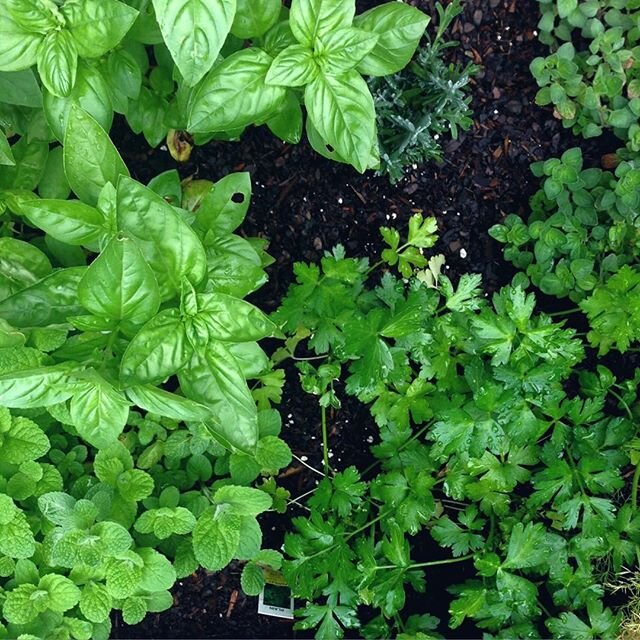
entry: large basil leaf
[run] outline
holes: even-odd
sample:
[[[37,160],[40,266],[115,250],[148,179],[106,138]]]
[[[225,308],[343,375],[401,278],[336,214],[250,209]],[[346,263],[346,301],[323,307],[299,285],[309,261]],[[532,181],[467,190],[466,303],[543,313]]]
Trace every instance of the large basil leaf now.
[[[178,376],[182,390],[186,396],[208,407],[212,414],[211,422],[207,423],[217,439],[226,446],[251,454],[255,451],[259,435],[256,406],[241,370],[234,357],[222,343],[210,341],[203,353],[194,354],[188,365],[178,372]]]
[[[0,376],[0,405],[11,408],[34,408],[47,406],[63,402],[73,395],[76,388],[71,382],[69,374],[69,367],[64,365],[45,367],[14,372]]]
[[[216,60],[231,28],[236,10],[236,0],[153,0],[156,16],[165,42],[187,85],[192,86],[198,83],[211,68]]]
[[[135,324],[143,324],[156,314],[160,305],[160,292],[155,276],[134,241],[125,237],[114,237],[100,255],[90,266],[78,286],[78,296],[81,303],[88,311],[97,316],[129,321]]]
[[[82,314],[84,311],[77,298],[77,287],[80,280],[86,271],[86,267],[75,267],[56,271],[34,284],[20,291],[0,302],[0,316],[15,327],[44,327],[54,324],[63,324],[69,316]]]
[[[194,133],[221,132],[242,128],[265,119],[272,113],[285,98],[286,93],[284,88],[265,84],[265,79],[272,61],[268,54],[258,48],[248,48],[231,55],[213,70],[204,80],[195,94],[190,110],[188,130]]]
[[[16,164],[3,169],[0,173],[0,188],[10,188],[31,191],[35,190],[44,172],[49,151],[49,146],[46,142],[34,141],[29,143],[28,136],[23,136],[11,148],[12,155]]]
[[[63,29],[51,31],[42,42],[38,50],[37,61],[37,66],[40,77],[45,87],[53,94],[60,97],[68,96],[75,84],[78,64],[78,53],[75,42],[68,31]]]
[[[38,191],[41,197],[47,199],[52,199],[65,200],[69,197],[71,190],[64,172],[63,155],[63,150],[61,146],[56,146],[50,150],[42,177],[38,186]]]
[[[40,250],[29,243],[4,236],[0,241],[0,301],[24,288],[30,286],[51,273],[52,267],[46,255]]]
[[[231,31],[234,36],[241,39],[251,39],[261,36],[269,30],[278,20],[282,7],[281,0],[237,0],[237,5],[236,12]]]
[[[117,0],[66,0],[62,7],[62,12],[66,18],[68,28],[75,41],[80,55],[86,58],[98,58],[117,46],[132,26],[138,15],[138,11]]]
[[[43,37],[41,34],[30,32],[23,28],[9,15],[7,7],[4,3],[0,5],[0,71],[18,71],[29,68],[36,63],[38,48]]]
[[[319,70],[317,62],[313,51],[305,45],[296,44],[288,47],[278,54],[271,65],[265,81],[267,84],[291,87],[297,87],[307,84],[317,77]]]
[[[206,247],[208,271],[208,286],[211,290],[228,294],[241,298],[256,290],[266,282],[267,278],[260,257],[252,245],[244,238],[234,235],[229,236],[208,238]]]
[[[113,118],[113,111],[108,86],[101,72],[94,66],[80,60],[78,66],[78,71],[75,85],[69,96],[62,98],[45,91],[43,103],[46,121],[56,138],[61,142],[63,141],[72,105],[78,105],[92,117],[106,132],[110,129]]]
[[[211,419],[211,414],[208,408],[187,398],[149,385],[129,387],[126,391],[128,397],[139,407],[147,411],[170,419],[188,422],[204,422]]]
[[[259,309],[246,301],[220,293],[198,294],[198,316],[205,322],[210,338],[225,342],[249,342],[276,335],[278,330],[275,324]]]
[[[373,99],[366,83],[358,73],[352,70],[340,76],[322,75],[305,87],[305,105],[310,119],[321,137],[342,157],[362,173],[368,168],[371,157],[371,151],[376,141],[375,110]]]
[[[35,108],[42,106],[42,94],[40,88],[33,72],[30,68],[25,70],[13,72],[0,72],[0,94],[4,103]]]
[[[318,39],[335,30],[351,26],[355,15],[355,0],[292,0],[290,15],[290,27],[297,40],[302,44],[313,47]]]
[[[172,298],[181,290],[182,280],[186,278],[195,285],[206,276],[206,255],[203,245],[191,227],[184,222],[174,208],[162,198],[146,187],[129,178],[123,178],[118,182],[117,195],[118,228],[135,241],[149,265],[157,276],[163,301]]]
[[[81,438],[97,448],[104,448],[116,442],[123,430],[127,420],[129,411],[129,404],[121,393],[94,371],[90,371],[85,373],[86,379],[77,381],[77,388],[70,401],[69,409],[71,418]]]
[[[378,40],[378,35],[361,29],[351,28],[345,28],[331,32],[321,39],[321,51],[320,66],[325,73],[339,74],[354,68],[374,49]]]
[[[121,380],[129,386],[160,382],[177,372],[185,366],[191,357],[191,349],[186,337],[186,330],[178,309],[168,309],[161,312],[142,327],[127,347],[121,362]]]
[[[271,132],[283,141],[292,144],[297,144],[301,141],[303,126],[303,116],[301,107],[298,99],[296,95],[293,91],[288,91],[285,101],[281,106],[279,111],[269,119],[266,123]]]
[[[429,22],[430,18],[416,8],[400,2],[389,2],[389,3],[373,8],[357,17],[354,22],[354,26],[379,35],[377,44],[358,66],[358,71],[364,74],[374,76],[382,76],[398,72],[409,63]]]
[[[229,174],[214,184],[198,205],[194,227],[204,232],[212,230],[218,235],[231,233],[242,223],[245,217],[251,200],[252,188],[250,174],[246,172]]]
[[[62,242],[72,245],[90,245],[103,236],[106,232],[105,219],[102,213],[95,208],[76,200],[42,200],[27,201],[21,205],[21,211],[33,225],[43,230],[51,236]]]
[[[0,165],[7,166],[15,166],[16,163],[10,145],[8,141],[5,133],[0,128]]]
[[[102,127],[87,113],[78,106],[72,105],[65,135],[64,152],[64,165],[67,178],[72,189],[80,199],[92,205],[97,203],[101,191],[105,184],[109,183],[116,184],[120,175],[129,176],[128,171],[117,150]]]

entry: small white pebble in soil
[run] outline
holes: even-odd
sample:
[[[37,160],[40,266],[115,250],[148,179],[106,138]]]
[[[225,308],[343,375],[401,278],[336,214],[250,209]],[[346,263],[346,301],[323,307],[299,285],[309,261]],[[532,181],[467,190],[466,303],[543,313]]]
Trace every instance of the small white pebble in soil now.
[[[329,451],[331,452],[328,452],[328,457],[331,458],[334,456],[333,452]]]
[[[460,212],[456,212],[456,216],[460,216],[461,215]]]
[[[502,37],[499,33],[497,36],[497,40],[500,41],[502,40]]]
[[[287,416],[288,419],[291,419],[293,416],[290,412]]]
[[[498,115],[499,111],[498,109],[494,109],[493,112],[494,115]]]
[[[300,457],[301,461],[305,462],[308,461],[308,457],[306,456],[302,456]]]
[[[460,251],[460,257],[464,259],[465,258],[467,257],[467,252],[465,248],[461,248]]]
[[[389,220],[390,220],[390,215],[388,214],[386,214],[386,219]]]
[[[447,214],[447,210],[442,210],[442,214],[445,215]]]
[[[372,442],[373,444],[374,440],[373,436],[368,436],[366,439],[367,442],[371,444]]]
[[[434,136],[434,140],[439,140],[440,137],[439,134],[435,134]]]
[[[533,33],[534,36],[538,36],[538,31],[536,30],[534,30]]]
[[[343,204],[343,199],[344,198],[340,197],[338,199],[338,204]]]
[[[166,145],[162,145],[160,148],[161,151],[166,151],[168,150]]]
[[[395,220],[397,218],[397,214],[395,212],[391,214],[391,218]]]
[[[316,436],[311,436],[311,439],[314,440],[316,439]]]
[[[418,165],[414,163],[413,165],[412,163],[412,167],[414,170],[417,169]]]
[[[446,270],[450,269],[450,266],[449,265],[445,265],[445,269],[448,269]]]

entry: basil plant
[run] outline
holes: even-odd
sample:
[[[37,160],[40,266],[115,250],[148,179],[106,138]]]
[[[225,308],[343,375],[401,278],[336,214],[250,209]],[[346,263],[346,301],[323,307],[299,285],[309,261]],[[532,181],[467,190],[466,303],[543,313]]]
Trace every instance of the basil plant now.
[[[77,199],[40,198],[24,187],[21,167],[0,167],[0,549],[0,637],[32,637],[85,640],[109,637],[109,613],[120,608],[127,623],[139,622],[147,612],[171,607],[170,586],[201,566],[217,572],[234,559],[245,561],[247,590],[259,591],[264,569],[279,569],[280,554],[261,549],[262,537],[256,516],[271,508],[276,489],[271,477],[292,460],[288,446],[278,438],[281,419],[270,403],[278,400],[283,376],[273,370],[258,340],[281,335],[274,322],[243,298],[266,282],[264,268],[270,260],[261,241],[246,239],[234,233],[247,212],[251,190],[248,174],[231,174],[214,184],[200,179],[181,183],[176,171],[162,174],[145,186],[132,179],[104,129],[77,104],[70,108],[62,153],[65,176]],[[270,479],[264,490],[247,486],[262,476]]]
[[[276,135],[289,142],[299,142],[303,126],[302,103],[307,111],[306,128],[310,143],[322,155],[353,165],[360,172],[379,166],[374,100],[362,75],[383,76],[397,72],[409,63],[429,21],[428,17],[413,7],[397,2],[389,2],[355,17],[355,0],[293,0],[290,12],[283,10],[278,21],[247,48],[241,48],[217,63],[189,95],[187,130],[200,136],[234,132],[238,134],[249,124],[267,124]],[[257,3],[254,19],[257,26],[243,30],[243,34],[257,36],[268,21],[270,2]],[[223,26],[225,10],[233,14],[234,0],[213,3],[212,16],[217,11]],[[175,39],[188,38],[174,26],[166,34]],[[192,33],[192,39],[200,36],[200,31]],[[159,22],[163,24],[162,14],[158,12]],[[156,12],[159,4],[170,5],[156,1]],[[245,3],[237,2],[242,10]],[[207,65],[203,59],[201,69]]]

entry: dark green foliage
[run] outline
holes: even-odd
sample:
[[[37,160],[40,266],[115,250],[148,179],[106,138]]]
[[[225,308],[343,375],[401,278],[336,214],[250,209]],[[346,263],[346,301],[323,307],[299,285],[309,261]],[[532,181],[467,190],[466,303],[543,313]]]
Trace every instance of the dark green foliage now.
[[[294,519],[295,532],[286,537],[284,572],[297,595],[314,603],[299,612],[301,628],[317,628],[317,638],[341,638],[347,628],[367,638],[385,638],[417,630],[402,614],[408,590],[423,592],[429,583],[429,566],[443,562],[468,562],[477,576],[452,589],[449,626],[456,629],[467,617],[493,637],[615,638],[620,618],[602,605],[607,578],[635,561],[640,535],[640,513],[628,499],[629,485],[624,479],[632,465],[625,444],[637,434],[636,381],[619,381],[603,366],[595,374],[582,370],[585,348],[576,333],[535,310],[536,299],[516,285],[504,288],[489,301],[481,295],[479,276],[463,276],[456,287],[440,272],[441,260],[424,258],[428,268],[403,281],[387,273],[372,287],[366,263],[347,258],[338,250],[324,258],[322,269],[297,265],[298,279],[275,318],[290,334],[313,334],[310,349],[348,372],[346,391],[368,405],[381,431],[371,451],[377,461],[364,476],[351,467],[322,481],[309,503],[310,516]],[[343,314],[333,312],[328,330],[324,291],[348,305]],[[424,539],[413,537],[426,532],[442,547],[444,556],[424,557]],[[363,626],[360,606],[372,606],[376,615]],[[436,638],[430,626],[424,626],[418,638]],[[306,277],[313,272],[313,286]]]
[[[388,175],[393,183],[401,179],[407,167],[433,160],[438,161],[442,160],[442,143],[449,135],[456,140],[459,130],[467,130],[472,124],[470,104],[469,85],[478,68],[474,65],[445,64],[443,58],[448,49],[458,45],[453,41],[446,41],[445,34],[454,18],[462,12],[461,0],[455,0],[444,7],[438,3],[437,7],[439,18],[435,37],[427,36],[427,40],[412,63],[404,70],[392,76],[370,79],[369,84],[376,105],[377,121],[381,166],[379,171]]]

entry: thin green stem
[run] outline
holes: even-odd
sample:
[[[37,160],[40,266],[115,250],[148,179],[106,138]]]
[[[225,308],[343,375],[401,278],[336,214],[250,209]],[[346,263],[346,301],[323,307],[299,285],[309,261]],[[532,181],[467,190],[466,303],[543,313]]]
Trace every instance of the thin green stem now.
[[[470,554],[457,558],[453,558],[419,563],[415,563],[403,568],[405,570],[409,570],[440,565],[452,564],[472,559],[474,554]],[[401,568],[396,565],[380,565],[375,568],[375,570],[388,570]]]
[[[636,467],[634,475],[632,481],[631,504],[632,512],[636,513],[638,505],[638,491],[640,480],[640,461]]]
[[[559,317],[572,314],[581,311],[580,307],[575,307],[570,309],[566,310],[549,313],[547,315],[550,317]]]
[[[625,401],[621,395],[614,391],[610,388],[609,393],[615,397],[621,403],[630,419],[631,420],[633,421],[634,419],[633,415],[628,405]]]
[[[321,406],[322,439],[323,443],[323,462],[324,472],[327,477],[329,474],[328,437],[327,427],[326,408]]]

